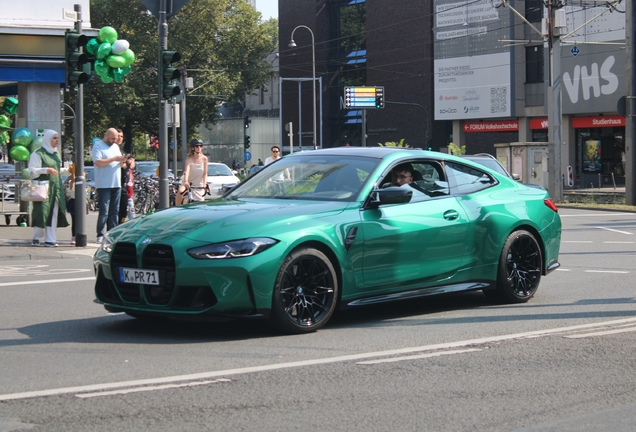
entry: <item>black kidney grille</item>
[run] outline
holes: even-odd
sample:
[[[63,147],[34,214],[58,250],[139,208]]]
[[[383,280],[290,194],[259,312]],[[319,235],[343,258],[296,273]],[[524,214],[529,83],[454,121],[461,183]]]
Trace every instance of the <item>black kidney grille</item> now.
[[[175,284],[175,264],[173,251],[170,246],[162,245],[150,245],[143,251],[142,262],[142,268],[156,270],[160,270],[160,285],[143,285],[147,302],[156,305],[165,305],[169,302],[173,292]]]
[[[116,243],[112,255],[111,261],[112,277],[116,287],[124,301],[134,303],[139,303],[140,299],[140,295],[139,286],[135,284],[124,284],[119,282],[119,267],[138,268],[135,244],[122,242],[123,243]]]

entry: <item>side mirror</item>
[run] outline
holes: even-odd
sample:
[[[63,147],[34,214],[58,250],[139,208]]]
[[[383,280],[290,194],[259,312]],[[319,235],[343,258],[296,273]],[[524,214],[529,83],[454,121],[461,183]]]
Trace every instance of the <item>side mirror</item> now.
[[[511,175],[512,179],[517,181],[521,181],[521,176],[519,174],[513,173]]]
[[[377,208],[381,205],[390,204],[397,204],[408,203],[412,198],[413,192],[411,188],[404,188],[396,186],[392,186],[384,189],[374,189],[370,196],[368,208]]]

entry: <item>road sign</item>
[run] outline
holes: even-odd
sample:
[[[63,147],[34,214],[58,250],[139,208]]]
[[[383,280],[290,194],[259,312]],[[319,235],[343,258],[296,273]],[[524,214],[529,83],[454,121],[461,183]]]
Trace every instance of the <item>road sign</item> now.
[[[246,161],[250,161],[252,156],[250,152],[245,152],[244,155],[244,160]]]
[[[576,57],[580,52],[580,51],[576,45],[570,50],[570,51],[573,56]]]
[[[63,8],[63,19],[69,21],[77,21],[78,17],[76,12],[72,10],[66,9]]]
[[[368,108],[375,109],[379,109],[384,108],[384,87],[351,87],[347,86],[345,89],[345,93],[344,97],[345,101],[345,108],[350,109],[364,109]]]
[[[167,19],[176,14],[189,0],[166,0],[166,19]],[[142,4],[144,4],[151,13],[158,19],[160,18],[159,16],[160,0],[141,0]]]

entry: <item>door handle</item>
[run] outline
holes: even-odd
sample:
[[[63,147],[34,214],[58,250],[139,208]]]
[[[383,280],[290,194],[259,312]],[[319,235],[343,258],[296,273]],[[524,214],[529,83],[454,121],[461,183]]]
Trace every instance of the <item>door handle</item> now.
[[[459,213],[455,210],[447,210],[443,215],[444,219],[449,220],[454,220],[458,218],[459,217]]]

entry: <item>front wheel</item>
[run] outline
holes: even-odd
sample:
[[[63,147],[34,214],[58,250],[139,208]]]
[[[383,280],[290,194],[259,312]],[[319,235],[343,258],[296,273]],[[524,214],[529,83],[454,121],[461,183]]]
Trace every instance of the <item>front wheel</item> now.
[[[272,324],[283,332],[290,334],[297,334],[313,332],[324,326],[334,312],[338,296],[338,282],[335,270],[327,256],[318,250],[311,248],[304,248],[291,253],[285,260],[278,273],[275,284],[272,302]]]
[[[488,298],[507,303],[524,303],[533,297],[537,290],[541,279],[542,271],[542,255],[540,247],[536,239],[530,232],[521,229],[510,234],[505,243],[500,256],[496,290],[484,291]]]

